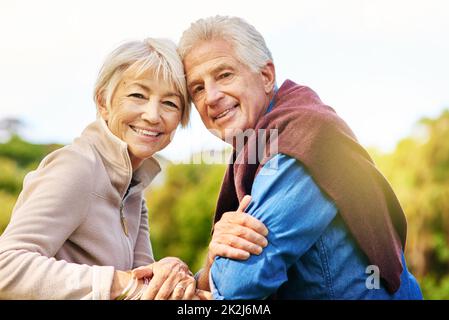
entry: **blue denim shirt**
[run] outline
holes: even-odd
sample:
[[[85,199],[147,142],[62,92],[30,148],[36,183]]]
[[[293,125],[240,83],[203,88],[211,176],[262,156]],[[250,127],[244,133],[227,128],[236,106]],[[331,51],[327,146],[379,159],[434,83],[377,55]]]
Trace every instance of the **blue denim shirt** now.
[[[278,154],[265,164],[256,177],[252,189],[252,200],[246,211],[264,223],[269,230],[268,239],[269,244],[260,255],[252,255],[248,260],[240,261],[217,257],[211,267],[210,280],[211,289],[215,299],[263,299],[274,293],[281,299],[422,299],[421,291],[416,280],[407,269],[403,254],[402,259],[404,268],[401,278],[401,286],[395,294],[389,294],[381,282],[376,282],[376,275],[372,270],[367,268],[370,264],[347,229],[339,214],[335,204],[324,195],[304,168],[297,160],[282,154]]]

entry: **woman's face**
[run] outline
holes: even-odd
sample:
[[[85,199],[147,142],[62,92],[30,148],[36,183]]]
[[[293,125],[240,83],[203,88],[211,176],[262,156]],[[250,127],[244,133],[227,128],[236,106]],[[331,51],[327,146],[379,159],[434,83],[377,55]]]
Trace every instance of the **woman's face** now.
[[[138,77],[128,70],[124,74],[115,91],[112,98],[110,111],[100,105],[100,112],[104,120],[106,121],[111,132],[123,141],[128,144],[128,150],[134,171],[141,165],[143,161],[162,149],[170,143],[172,135],[180,122],[182,113],[182,100],[180,94],[167,82],[157,79],[151,71],[144,73]]]

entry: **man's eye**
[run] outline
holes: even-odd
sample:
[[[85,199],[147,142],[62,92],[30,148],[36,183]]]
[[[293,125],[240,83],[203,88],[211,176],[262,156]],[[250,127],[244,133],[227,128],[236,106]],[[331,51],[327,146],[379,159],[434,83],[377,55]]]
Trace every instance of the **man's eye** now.
[[[164,104],[171,107],[178,109],[178,105],[170,101],[163,101],[163,105]]]
[[[140,99],[145,99],[145,96],[139,93],[133,93],[129,95],[128,96],[128,97],[132,97]]]
[[[192,91],[192,94],[195,95],[201,92],[204,88],[203,86],[199,86],[195,87]]]
[[[219,75],[219,79],[223,79],[228,77],[232,75],[233,74],[229,72],[225,72]]]

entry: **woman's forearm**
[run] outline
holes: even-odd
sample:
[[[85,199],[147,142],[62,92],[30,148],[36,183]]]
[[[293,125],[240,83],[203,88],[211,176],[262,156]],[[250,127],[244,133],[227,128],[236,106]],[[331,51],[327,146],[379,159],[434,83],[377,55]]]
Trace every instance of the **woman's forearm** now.
[[[113,267],[90,266],[72,263],[43,256],[36,252],[27,251],[22,249],[11,249],[0,253],[0,299],[44,299],[48,300],[57,299],[107,299],[109,296],[109,290],[111,286]]]
[[[127,287],[130,282],[132,278],[131,272],[129,271],[125,271],[115,270],[114,275],[111,287],[110,296],[110,300],[114,300],[122,294],[124,289]]]

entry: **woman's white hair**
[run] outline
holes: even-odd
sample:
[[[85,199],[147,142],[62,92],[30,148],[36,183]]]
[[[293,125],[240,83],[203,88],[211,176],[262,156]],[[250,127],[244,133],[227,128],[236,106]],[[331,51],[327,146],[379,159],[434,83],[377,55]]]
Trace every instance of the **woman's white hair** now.
[[[100,71],[95,85],[94,94],[94,100],[97,104],[100,99],[104,101],[106,108],[110,109],[113,95],[122,77],[124,72],[130,69],[135,70],[137,77],[148,71],[152,71],[155,76],[161,81],[167,81],[179,92],[183,104],[182,108],[181,125],[186,126],[189,120],[191,105],[187,90],[185,79],[183,64],[177,52],[175,43],[167,39],[162,39],[148,38],[141,41],[130,41],[122,44],[108,55]]]
[[[220,40],[220,39],[228,41],[234,49],[237,59],[254,71],[259,71],[265,66],[268,61],[273,61],[271,53],[267,46],[263,37],[254,27],[241,18],[237,17],[220,16],[216,16],[198,20],[191,24],[189,28],[185,30],[179,42],[178,51],[183,60],[195,46],[199,42],[203,41]]]

